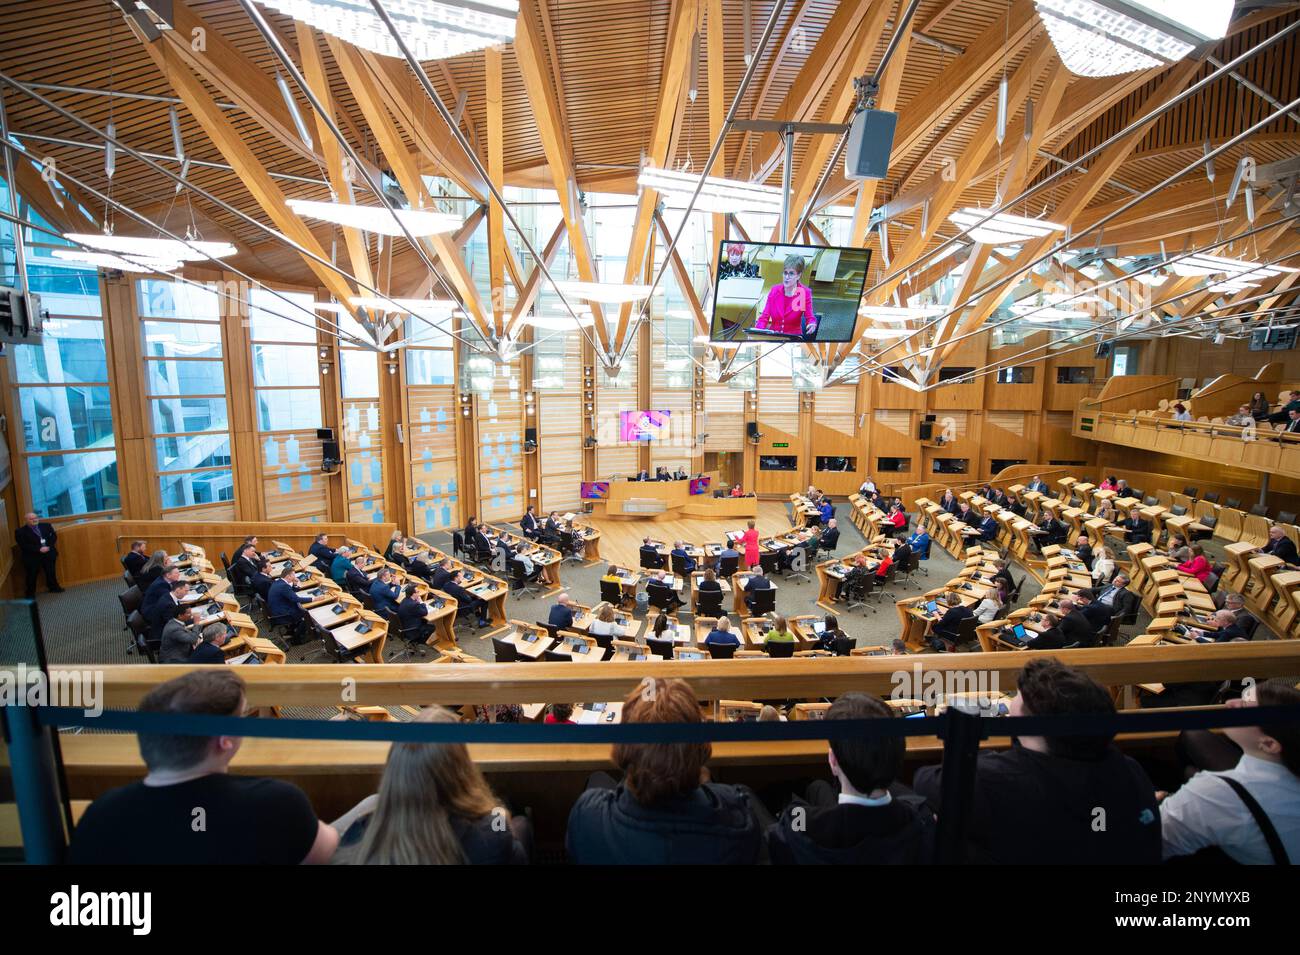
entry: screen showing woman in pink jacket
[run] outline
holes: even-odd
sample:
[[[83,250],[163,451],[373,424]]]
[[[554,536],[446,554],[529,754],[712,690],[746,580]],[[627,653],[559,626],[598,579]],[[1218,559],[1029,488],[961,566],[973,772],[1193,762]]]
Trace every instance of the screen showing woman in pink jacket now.
[[[803,256],[789,255],[784,259],[782,284],[773,287],[769,292],[762,312],[754,323],[754,328],[792,335],[810,335],[815,332],[817,324],[810,288],[801,281],[805,266]]]

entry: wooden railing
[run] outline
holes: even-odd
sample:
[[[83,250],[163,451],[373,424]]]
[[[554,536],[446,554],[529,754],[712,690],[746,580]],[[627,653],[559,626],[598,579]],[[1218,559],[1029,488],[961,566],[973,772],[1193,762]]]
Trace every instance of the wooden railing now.
[[[1167,417],[1127,413],[1102,413],[1082,414],[1076,416],[1075,435],[1093,440],[1214,462],[1228,466],[1300,478],[1300,435],[1275,432],[1267,426],[1258,430],[1204,422],[1179,422]]]
[[[390,705],[406,704],[531,703],[564,700],[621,700],[647,676],[686,678],[699,699],[774,699],[834,697],[852,690],[887,696],[896,689],[898,672],[996,674],[1001,690],[1011,690],[1027,660],[1047,654],[1084,671],[1104,685],[1117,686],[1156,681],[1173,682],[1272,676],[1300,672],[1300,641],[1261,641],[1256,643],[1065,650],[1061,651],[859,657],[578,663],[384,664],[344,667],[327,664],[240,668],[251,706],[334,706],[346,703]],[[109,708],[131,708],[153,687],[192,669],[186,666],[146,666],[118,665],[95,668],[104,674],[104,705]]]
[[[279,540],[305,554],[318,534],[329,534],[335,546],[346,536],[364,542],[382,554],[397,527],[394,523],[310,522],[247,522],[229,523],[129,520],[105,520],[66,525],[58,529],[59,571],[60,582],[67,585],[120,576],[122,572],[120,557],[129,550],[131,542],[138,539],[146,540],[150,551],[161,549],[177,554],[181,541],[203,547],[210,561],[220,570],[220,553],[226,552],[233,562],[236,548],[247,536],[257,535],[262,550],[270,550],[272,538]]]
[[[1079,409],[1088,413],[1117,412],[1155,408],[1161,399],[1176,399],[1180,379],[1170,376],[1118,376],[1107,380],[1099,395],[1080,402]]]

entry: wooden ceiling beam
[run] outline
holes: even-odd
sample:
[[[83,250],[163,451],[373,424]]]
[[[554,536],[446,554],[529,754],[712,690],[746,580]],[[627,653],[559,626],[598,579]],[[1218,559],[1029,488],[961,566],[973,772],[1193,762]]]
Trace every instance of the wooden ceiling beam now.
[[[329,82],[319,48],[319,42],[315,29],[300,21],[295,21],[295,30],[304,76],[314,95],[330,114],[329,119],[333,120],[337,115]],[[325,159],[325,166],[333,191],[340,202],[353,202],[354,198],[350,179],[346,172],[343,150],[329,129],[325,118],[313,112],[318,137]],[[351,271],[363,285],[374,286],[369,253],[365,237],[359,228],[340,227],[351,267]]]
[[[1070,191],[1052,212],[1057,221],[1070,223],[1079,215],[1122,164],[1156,121],[1157,117],[1139,123],[1123,138],[1114,143],[1093,159],[1088,172],[1074,182]],[[978,330],[1002,301],[1016,272],[1043,255],[1059,241],[1054,233],[1042,238],[1026,242],[1009,266],[1004,271],[1005,279],[996,280],[964,316],[958,331],[965,334]],[[1187,59],[1169,68],[1155,87],[1142,100],[1135,111],[1143,115],[1148,115],[1178,94],[1202,66],[1199,60]],[[954,346],[950,343],[931,354],[930,367],[940,367]]]
[[[503,83],[502,52],[500,47],[488,47],[484,51],[485,86],[486,98],[488,174],[498,191],[504,188]],[[494,326],[499,336],[504,333],[505,319],[505,264],[508,252],[504,229],[504,213],[502,205],[491,195],[488,207],[488,243],[491,298],[490,304]]]
[[[209,139],[232,167],[239,169],[241,182],[277,229],[311,255],[302,255],[304,262],[322,284],[354,318],[362,318],[350,300],[356,293],[350,282],[333,269],[314,258],[328,261],[328,256],[304,221],[288,208],[285,196],[227,116],[211,97],[184,57],[176,53],[174,44],[166,40],[167,30],[155,41],[146,40],[128,20],[142,47]]]
[[[811,5],[809,0],[798,0],[794,11],[787,20],[779,40],[769,55],[762,80],[758,83],[752,102],[751,113],[757,114],[761,111],[772,90],[777,77],[777,69],[782,63],[782,55],[790,46],[808,13]],[[745,161],[749,154],[750,143],[754,133],[750,130],[743,130],[731,173],[732,178],[745,178]],[[715,20],[712,15],[714,3],[721,5],[721,0],[710,0],[710,31]],[[710,44],[710,68],[712,63],[713,48]],[[712,97],[712,73],[710,72],[710,89]]]
[[[506,327],[506,335],[510,336],[521,319],[532,307],[539,292],[543,274],[541,269],[535,263],[527,277],[518,288],[518,295],[512,309],[509,321]],[[542,251],[542,258],[549,269],[566,235],[566,223],[562,220],[557,226]]]
[[[406,148],[396,124],[386,110],[372,64],[373,56],[327,35],[328,44],[381,151],[388,161],[395,177],[413,208],[434,208],[434,203],[425,185],[413,156]],[[459,249],[448,235],[444,233],[417,239],[438,261],[446,271],[448,281],[462,301],[470,319],[477,325],[484,338],[491,338],[487,314],[478,289]]]
[[[674,0],[665,47],[659,99],[646,152],[648,163],[662,169],[670,164],[672,136],[686,89],[693,41],[700,19],[701,5],[699,0]],[[624,274],[624,283],[633,284],[642,276],[656,208],[660,200],[658,191],[643,187],[639,193]],[[614,345],[615,349],[623,347],[633,307],[631,302],[620,306]]]
[[[521,0],[514,47],[517,61],[529,99],[553,186],[556,192],[568,236],[570,252],[582,281],[595,282],[599,279],[586,230],[578,192],[570,143],[564,134],[563,113],[557,100],[539,25],[539,6],[545,0]],[[590,306],[595,322],[595,332],[606,355],[611,355],[609,332],[600,303],[591,302]]]
[[[701,302],[693,285],[690,274],[677,249],[673,249],[668,261],[677,284],[695,320],[698,331],[703,335],[709,335],[709,322],[703,311]],[[657,227],[664,245],[668,247],[672,240],[672,234],[658,210],[652,212],[654,223]]]

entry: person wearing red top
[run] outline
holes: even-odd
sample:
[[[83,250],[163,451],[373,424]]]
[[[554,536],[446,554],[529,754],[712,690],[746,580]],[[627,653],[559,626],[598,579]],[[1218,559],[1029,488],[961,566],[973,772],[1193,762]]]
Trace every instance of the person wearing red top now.
[[[1212,572],[1212,567],[1204,555],[1202,549],[1199,545],[1193,545],[1192,550],[1192,558],[1177,567],[1178,571],[1195,577],[1200,583],[1205,584]]]
[[[893,562],[891,554],[885,554],[881,559],[879,564],[876,569],[876,573],[877,583],[884,583],[887,579],[889,570]]]
[[[1114,476],[1112,475],[1105,478],[1098,488],[1099,490],[1108,491],[1116,490],[1117,486],[1117,482]]]
[[[571,718],[574,705],[565,703],[550,704],[544,719],[544,724],[572,724],[575,722]]]
[[[811,336],[815,333],[817,325],[810,288],[800,282],[805,266],[804,259],[798,255],[790,255],[784,260],[782,284],[771,289],[761,313],[753,325],[755,329],[768,330],[791,335]]]
[[[743,548],[745,562],[748,570],[760,565],[759,536],[755,528],[755,522],[751,519],[747,524],[747,529],[742,536],[741,541]]]
[[[734,498],[742,497],[744,493],[742,486],[738,484],[731,488],[730,496]]]
[[[888,517],[888,521],[893,526],[896,531],[901,531],[905,530],[908,524],[908,518],[901,505],[895,504],[891,513]]]

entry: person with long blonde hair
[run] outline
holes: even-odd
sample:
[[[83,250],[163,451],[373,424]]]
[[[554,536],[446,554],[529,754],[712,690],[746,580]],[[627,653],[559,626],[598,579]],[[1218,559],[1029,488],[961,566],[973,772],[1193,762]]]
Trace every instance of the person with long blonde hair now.
[[[521,836],[528,837],[523,823],[512,818],[493,793],[464,744],[426,743],[394,743],[390,750],[373,812],[345,833],[339,861],[355,864],[392,865],[462,864],[527,864],[528,858]],[[456,723],[458,718],[442,707],[429,707],[416,716],[417,723]]]

